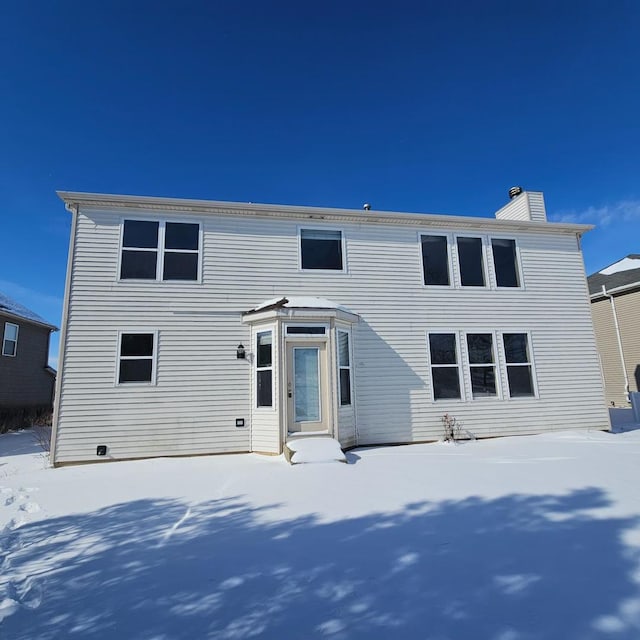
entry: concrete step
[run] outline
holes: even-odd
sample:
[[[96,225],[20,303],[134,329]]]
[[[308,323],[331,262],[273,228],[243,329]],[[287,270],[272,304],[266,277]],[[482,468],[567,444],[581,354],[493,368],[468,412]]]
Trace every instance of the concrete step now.
[[[344,452],[342,450],[338,441],[328,436],[322,437],[297,437],[287,439],[284,449],[285,458],[292,464],[347,462]]]

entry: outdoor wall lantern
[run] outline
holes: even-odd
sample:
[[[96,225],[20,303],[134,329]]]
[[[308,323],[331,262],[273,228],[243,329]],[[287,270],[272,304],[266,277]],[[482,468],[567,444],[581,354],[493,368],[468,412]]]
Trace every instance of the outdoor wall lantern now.
[[[246,359],[246,352],[244,347],[242,343],[240,343],[237,348],[236,355],[237,359]]]

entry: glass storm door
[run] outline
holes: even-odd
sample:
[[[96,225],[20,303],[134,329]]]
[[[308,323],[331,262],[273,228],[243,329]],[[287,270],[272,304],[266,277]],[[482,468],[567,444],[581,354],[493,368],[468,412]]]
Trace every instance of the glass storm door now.
[[[288,432],[328,431],[329,421],[327,395],[327,379],[326,342],[287,342],[287,416]]]

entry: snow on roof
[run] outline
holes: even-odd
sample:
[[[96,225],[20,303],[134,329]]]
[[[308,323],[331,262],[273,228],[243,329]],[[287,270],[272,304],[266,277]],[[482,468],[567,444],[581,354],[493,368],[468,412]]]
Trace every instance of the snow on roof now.
[[[632,254],[599,271],[600,274],[605,275],[610,275],[624,271],[640,268],[640,254]]]
[[[600,293],[603,285],[609,290],[615,289],[619,287],[631,287],[640,282],[640,254],[630,254],[625,257],[597,272],[588,277],[589,293],[595,295]]]
[[[0,313],[4,312],[17,317],[51,327],[55,329],[55,327],[40,316],[23,305],[10,298],[6,295],[0,292]]]
[[[344,306],[325,298],[309,296],[282,296],[265,301],[250,311],[255,312],[276,307],[285,308],[299,308],[322,309],[334,309],[343,311],[349,313],[353,313],[351,310]]]

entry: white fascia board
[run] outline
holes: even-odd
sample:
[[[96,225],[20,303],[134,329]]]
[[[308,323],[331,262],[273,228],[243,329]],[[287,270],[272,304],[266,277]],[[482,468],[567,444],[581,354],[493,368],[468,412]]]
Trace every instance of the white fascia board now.
[[[606,290],[606,294],[601,290],[590,295],[590,300],[595,300],[606,297],[609,295],[614,295],[627,292],[631,290],[640,288],[640,281],[620,286],[612,289]]]
[[[349,209],[229,202],[158,197],[58,191],[57,195],[64,201],[68,208],[74,205],[89,208],[132,210],[159,211],[222,215],[241,215],[255,217],[267,217],[287,219],[310,219],[371,224],[388,224],[427,227],[453,228],[482,227],[495,231],[505,231],[554,232],[582,234],[595,227],[591,225],[545,222],[518,221],[490,218],[435,214],[385,211],[367,211]]]

